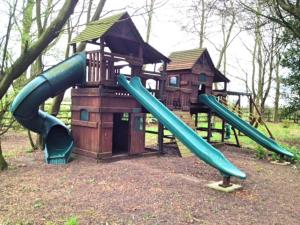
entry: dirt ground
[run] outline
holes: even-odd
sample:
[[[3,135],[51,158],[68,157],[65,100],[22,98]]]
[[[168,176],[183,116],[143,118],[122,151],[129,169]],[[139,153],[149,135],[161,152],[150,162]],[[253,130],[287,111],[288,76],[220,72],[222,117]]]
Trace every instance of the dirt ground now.
[[[220,149],[233,163],[247,173],[248,177],[244,181],[233,179],[235,183],[242,184],[244,189],[235,193],[228,194],[215,191],[205,187],[209,182],[221,180],[221,176],[216,170],[194,157],[184,158],[168,155],[161,157],[154,156],[141,158],[135,158],[107,163],[96,163],[96,161],[81,157],[75,157],[71,163],[62,166],[48,165],[43,162],[43,153],[39,151],[32,153],[25,152],[29,148],[27,140],[23,135],[10,133],[3,141],[3,148],[10,165],[9,170],[0,174],[0,224],[59,224],[63,224],[65,220],[71,216],[76,216],[80,224],[207,224],[211,225],[236,224],[268,224],[285,225],[300,224],[300,171],[296,165],[280,166],[271,164],[267,161],[254,159],[254,154],[249,151],[228,146],[224,146]]]

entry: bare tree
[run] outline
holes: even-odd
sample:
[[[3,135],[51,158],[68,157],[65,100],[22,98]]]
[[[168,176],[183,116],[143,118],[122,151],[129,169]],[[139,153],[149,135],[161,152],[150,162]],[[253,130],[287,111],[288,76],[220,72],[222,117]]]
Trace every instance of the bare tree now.
[[[107,0],[100,0],[94,13],[92,18],[90,19],[91,12],[93,1],[90,1],[89,3],[87,15],[87,23],[98,20],[99,19],[105,5],[106,1]],[[61,104],[63,100],[65,92],[62,93],[54,98],[53,103],[51,109],[51,114],[55,116],[57,116],[59,112]],[[68,27],[68,43],[71,41],[73,32],[76,26],[72,26],[70,23],[72,22],[69,20]],[[81,43],[80,43],[77,49],[77,51],[84,51],[87,43],[83,42]],[[69,50],[69,45],[67,45],[66,52],[65,56],[68,57],[70,49]],[[79,20],[80,18],[83,12],[83,10],[80,14],[79,18],[75,24],[77,24],[78,26]]]
[[[188,8],[186,12],[188,20],[186,24],[182,26],[182,29],[187,32],[196,35],[199,41],[199,48],[203,48],[205,39],[207,38],[207,27],[208,21],[215,9],[216,1],[194,0],[192,0],[191,4]]]
[[[281,81],[280,70],[279,70],[281,58],[279,53],[276,58],[275,69],[275,82],[276,86],[275,87],[275,92],[274,109],[274,122],[279,122],[279,103],[280,97]]]
[[[7,50],[4,49],[3,52],[4,60],[2,60],[1,68],[0,87],[0,99],[2,102],[5,98],[9,89],[14,81],[20,77],[37,58],[47,47],[59,34],[62,28],[66,22],[73,12],[78,0],[65,0],[65,1],[57,15],[55,19],[45,28],[40,36],[36,40],[31,43],[28,43],[28,46],[24,45],[24,51],[21,52],[19,57],[8,66],[6,60]],[[0,162],[0,168],[3,169],[5,168],[5,164],[2,159]],[[12,24],[13,23],[9,22],[7,30],[12,30]],[[13,16],[15,10],[11,10],[12,13],[9,14],[9,19]],[[10,41],[9,34],[6,38],[7,43]],[[3,157],[0,151],[0,158],[4,158]],[[12,9],[16,9],[16,7],[12,7]],[[12,22],[12,19],[8,20]],[[17,3],[15,1],[15,6]]]
[[[259,15],[273,22],[278,24],[283,27],[288,29],[293,33],[294,33],[296,37],[300,38],[300,31],[297,27],[293,22],[290,22],[294,19],[299,21],[300,19],[300,4],[299,0],[292,1],[282,0],[265,0],[263,1],[259,1],[262,6],[265,10],[258,10],[254,7],[251,4],[251,2],[247,4],[245,1],[239,1],[240,5],[250,12],[254,14]]]
[[[224,2],[223,6],[220,10],[221,24],[222,35],[223,37],[222,43],[222,47],[217,49],[219,52],[219,58],[216,67],[218,69],[220,69],[223,60],[223,73],[226,74],[227,59],[226,57],[227,49],[233,40],[237,35],[236,35],[232,39],[232,34],[235,23],[236,25],[237,10],[234,6],[234,5],[233,1],[229,1],[229,6]],[[228,24],[228,26],[225,25]]]
[[[150,39],[151,30],[152,24],[152,19],[154,11],[154,7],[156,0],[150,0],[150,4],[149,5],[148,0],[146,0],[146,4],[147,18],[147,25],[146,36],[146,40],[144,40],[148,43]]]

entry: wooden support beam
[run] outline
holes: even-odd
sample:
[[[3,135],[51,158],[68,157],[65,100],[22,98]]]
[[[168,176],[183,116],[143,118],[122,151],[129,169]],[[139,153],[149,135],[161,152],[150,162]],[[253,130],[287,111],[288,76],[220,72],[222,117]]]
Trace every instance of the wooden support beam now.
[[[225,138],[225,120],[222,119],[222,129],[221,138],[221,142],[224,142]]]
[[[260,120],[262,125],[264,125],[264,127],[265,127],[267,131],[270,136],[270,138],[274,139],[275,141],[275,139],[273,135],[266,124],[263,120],[262,116],[258,108],[252,99],[252,103],[257,112],[259,116],[259,120],[258,121]]]
[[[159,154],[163,154],[164,153],[163,149],[163,145],[164,131],[163,124],[159,123],[158,124],[158,148]]]
[[[211,121],[212,117],[212,113],[210,109],[207,115],[208,115],[208,124],[207,137],[207,141],[210,142],[210,139],[212,135],[212,130],[211,123],[212,119]]]
[[[239,95],[238,98],[238,114],[240,118],[242,118],[241,105],[241,95]],[[238,132],[238,135],[241,135],[240,129]]]
[[[233,130],[236,142],[237,147],[241,147],[238,137],[237,133],[235,128],[233,128]]]
[[[158,140],[159,154],[163,154],[164,153],[163,148],[163,144],[164,128],[163,123],[162,125],[159,121],[158,128]],[[160,80],[159,89],[159,99],[163,100],[164,90],[165,85],[164,80]],[[162,76],[165,77],[166,75],[167,62],[163,61],[163,67]]]

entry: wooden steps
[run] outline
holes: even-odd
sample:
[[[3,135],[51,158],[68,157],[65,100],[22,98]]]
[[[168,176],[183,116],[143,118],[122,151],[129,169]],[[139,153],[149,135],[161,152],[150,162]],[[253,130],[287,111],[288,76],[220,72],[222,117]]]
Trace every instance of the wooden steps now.
[[[177,117],[178,117],[185,123],[194,130],[196,130],[195,124],[191,116],[189,111],[173,111]],[[187,157],[195,155],[181,142],[176,137],[176,141],[180,154],[181,157]]]

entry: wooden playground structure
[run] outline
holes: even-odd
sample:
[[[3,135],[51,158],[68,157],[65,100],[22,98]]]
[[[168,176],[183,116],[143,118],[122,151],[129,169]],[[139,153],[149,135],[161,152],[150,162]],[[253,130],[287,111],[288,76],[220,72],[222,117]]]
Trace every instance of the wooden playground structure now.
[[[77,43],[84,42],[94,50],[87,51],[87,74],[85,84],[72,89],[72,132],[75,142],[75,153],[99,159],[104,159],[120,155],[130,155],[151,152],[163,153],[164,139],[174,139],[174,137],[165,134],[163,125],[158,123],[157,131],[146,130],[146,116],[149,112],[144,108],[125,90],[117,85],[117,77],[120,73],[139,76],[144,86],[150,83],[148,90],[194,130],[207,132],[206,138],[209,143],[213,132],[221,133],[221,140],[224,144],[225,122],[222,118],[222,129],[213,128],[212,123],[213,111],[208,107],[198,102],[198,96],[203,93],[217,96],[219,100],[225,103],[228,95],[239,95],[239,100],[236,104],[236,108],[240,110],[240,96],[247,95],[251,100],[251,95],[247,93],[227,92],[227,85],[229,81],[220,71],[215,68],[207,49],[195,49],[171,53],[168,58],[148,44],[144,42],[136,27],[127,13],[121,13],[89,24],[70,44],[75,52]],[[145,148],[145,133],[157,134],[158,145],[155,149]],[[180,141],[176,140],[180,155],[188,157],[191,153]],[[204,127],[198,121],[199,112],[207,114],[207,123]],[[215,83],[221,85],[223,89],[212,90]],[[145,70],[147,64],[151,64],[154,69],[150,71]],[[237,132],[233,129],[237,145],[239,145]],[[158,73],[156,69],[157,63],[162,64]],[[250,110],[254,109],[250,99]]]

